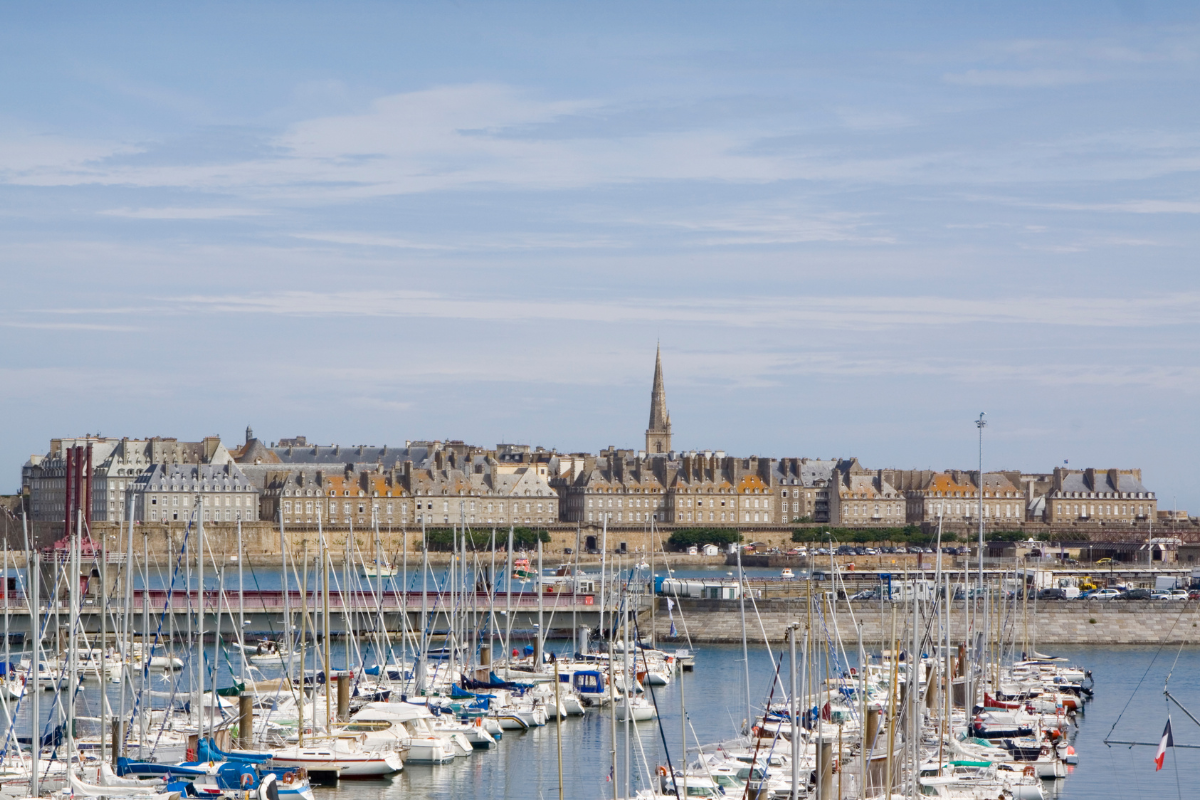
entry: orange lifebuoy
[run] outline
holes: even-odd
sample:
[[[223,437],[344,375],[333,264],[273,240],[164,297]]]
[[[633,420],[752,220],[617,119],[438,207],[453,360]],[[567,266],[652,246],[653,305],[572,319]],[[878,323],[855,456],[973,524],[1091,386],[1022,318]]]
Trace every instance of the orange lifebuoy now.
[[[1030,765],[1025,766],[1023,771],[1024,775],[1029,776],[1035,776],[1035,768]]]
[[[283,783],[289,785],[293,783],[294,777],[294,773],[289,772],[284,774],[283,779]]]
[[[668,776],[667,770],[665,766],[659,765],[657,769],[659,776],[664,777]]]

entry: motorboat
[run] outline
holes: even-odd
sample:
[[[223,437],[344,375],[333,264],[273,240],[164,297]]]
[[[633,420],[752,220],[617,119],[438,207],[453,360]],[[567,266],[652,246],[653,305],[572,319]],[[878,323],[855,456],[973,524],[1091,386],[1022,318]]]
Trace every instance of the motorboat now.
[[[399,752],[392,750],[372,750],[363,748],[357,738],[336,737],[315,743],[286,747],[272,751],[270,765],[279,768],[303,768],[310,772],[336,772],[339,778],[361,778],[382,777],[400,771],[403,765]]]

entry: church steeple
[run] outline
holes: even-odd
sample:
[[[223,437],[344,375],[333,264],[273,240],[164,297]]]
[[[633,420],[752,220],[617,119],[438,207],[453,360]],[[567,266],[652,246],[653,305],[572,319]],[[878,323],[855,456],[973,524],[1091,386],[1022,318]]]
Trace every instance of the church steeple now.
[[[661,347],[659,346],[656,356],[652,393],[649,426],[646,432],[646,452],[651,455],[658,454],[664,454],[671,451],[671,426],[669,413],[666,406],[665,391],[661,360]]]

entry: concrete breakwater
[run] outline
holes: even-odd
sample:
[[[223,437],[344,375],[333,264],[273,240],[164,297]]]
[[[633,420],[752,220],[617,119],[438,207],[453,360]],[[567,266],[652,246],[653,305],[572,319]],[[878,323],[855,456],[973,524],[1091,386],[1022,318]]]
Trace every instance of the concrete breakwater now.
[[[1119,645],[1200,644],[1200,602],[1068,600],[1041,602],[1025,611],[1020,607],[1001,621],[1006,641],[1041,649],[1055,645]],[[729,643],[742,641],[742,625],[738,601],[698,600],[679,600],[669,613],[663,598],[655,614],[655,632],[659,642]],[[858,639],[857,625],[861,625],[864,643],[875,648],[892,636],[892,606],[896,606],[896,629],[902,638],[909,612],[908,604],[854,603],[853,616],[842,600],[835,615],[813,615],[812,624],[819,634],[839,632],[848,647]],[[784,643],[788,624],[808,622],[809,616],[803,601],[758,601],[757,613],[747,600],[746,619],[749,642],[762,641],[764,630],[768,641]],[[964,638],[966,615],[962,601],[951,608],[951,639],[958,642]],[[672,613],[678,636],[669,637]],[[993,608],[992,629],[998,624]]]

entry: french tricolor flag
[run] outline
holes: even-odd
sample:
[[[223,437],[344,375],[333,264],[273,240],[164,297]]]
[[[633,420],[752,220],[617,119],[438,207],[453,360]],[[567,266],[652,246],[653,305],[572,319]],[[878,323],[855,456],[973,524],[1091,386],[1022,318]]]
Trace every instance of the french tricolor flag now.
[[[1161,770],[1164,764],[1167,747],[1173,747],[1173,740],[1170,717],[1169,717],[1155,756],[1156,771]]]

